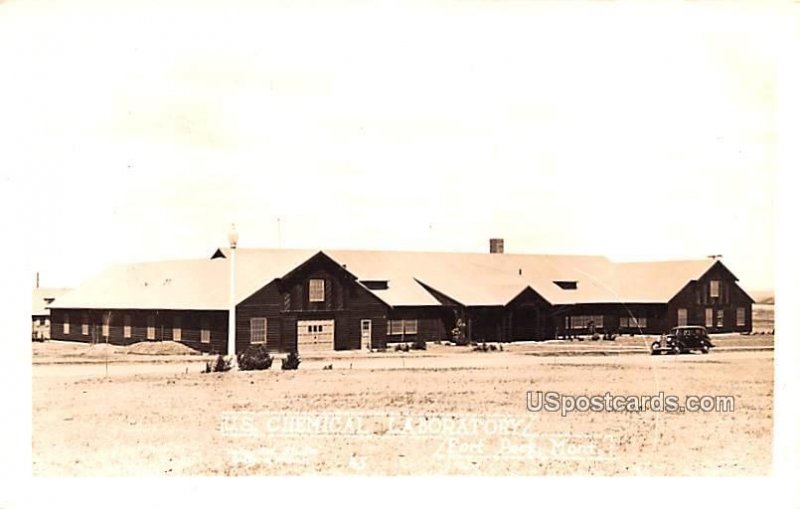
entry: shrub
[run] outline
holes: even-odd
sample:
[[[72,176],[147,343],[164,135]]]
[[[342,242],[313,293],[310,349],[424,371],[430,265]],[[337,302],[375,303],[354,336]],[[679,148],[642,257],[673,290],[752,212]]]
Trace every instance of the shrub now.
[[[410,348],[408,343],[400,343],[395,346],[395,351],[409,352]]]
[[[282,359],[281,366],[281,370],[294,370],[298,369],[300,362],[301,362],[299,356],[294,352],[290,352],[286,358]]]
[[[226,372],[231,370],[231,364],[230,360],[221,355],[217,355],[214,361],[207,361],[203,373],[220,372]]]
[[[412,343],[411,348],[411,349],[418,350],[426,350],[427,348],[427,342],[421,339],[417,339]]]
[[[273,363],[273,359],[268,350],[266,345],[262,344],[257,345],[252,345],[237,356],[238,363],[241,370],[262,370],[269,369]]]
[[[458,345],[462,345],[466,344],[466,325],[464,321],[459,317],[456,321],[455,327],[451,331],[451,335],[454,342]]]
[[[473,347],[473,351],[487,352],[496,351],[503,351],[503,348],[501,344],[496,344],[492,343],[488,344],[484,342],[484,343],[477,344]]]

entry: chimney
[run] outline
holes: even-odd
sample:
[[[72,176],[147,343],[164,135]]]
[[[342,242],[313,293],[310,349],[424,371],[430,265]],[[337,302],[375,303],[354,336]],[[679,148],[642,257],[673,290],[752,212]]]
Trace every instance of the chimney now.
[[[504,254],[504,239],[500,238],[490,238],[490,253],[495,254]]]

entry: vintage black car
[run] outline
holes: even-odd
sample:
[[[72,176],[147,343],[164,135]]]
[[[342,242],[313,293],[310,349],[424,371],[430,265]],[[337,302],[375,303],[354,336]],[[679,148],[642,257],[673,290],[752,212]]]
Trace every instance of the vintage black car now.
[[[661,335],[661,339],[652,343],[650,349],[652,355],[657,355],[665,353],[670,354],[679,354],[696,350],[701,352],[706,355],[714,345],[712,344],[705,328],[701,326],[681,326],[673,328],[668,334]]]

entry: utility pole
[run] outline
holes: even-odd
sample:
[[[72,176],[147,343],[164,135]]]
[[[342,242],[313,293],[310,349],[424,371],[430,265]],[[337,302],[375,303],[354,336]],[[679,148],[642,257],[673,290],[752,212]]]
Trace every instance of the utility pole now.
[[[228,336],[228,354],[232,368],[236,368],[236,298],[235,294],[236,290],[235,282],[236,278],[236,251],[239,235],[232,223],[228,236],[230,248],[230,294],[229,313]]]

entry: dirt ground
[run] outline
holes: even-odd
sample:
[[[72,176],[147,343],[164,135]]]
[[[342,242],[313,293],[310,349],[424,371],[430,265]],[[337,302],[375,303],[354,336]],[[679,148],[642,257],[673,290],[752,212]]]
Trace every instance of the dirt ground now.
[[[650,356],[645,349],[651,338],[622,338],[614,342],[556,342],[507,345],[503,352],[473,352],[467,348],[432,345],[427,352],[338,352],[304,360],[298,371],[272,371],[200,374],[207,356],[159,356],[126,354],[124,349],[51,342],[33,345],[33,475],[128,475],[401,474],[713,475],[768,474],[771,468],[773,389],[772,335],[714,337],[719,347],[708,355]],[[528,391],[556,391],[568,398],[583,395],[676,395],[682,403],[687,395],[735,396],[733,412],[594,411],[532,412],[526,408]]]

